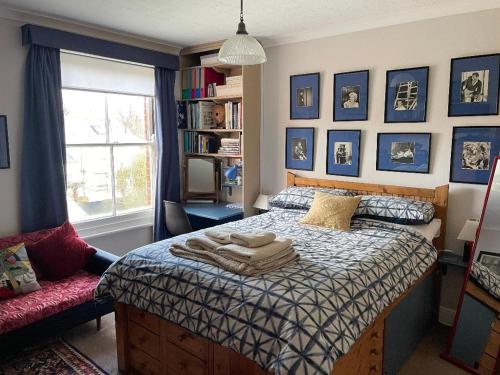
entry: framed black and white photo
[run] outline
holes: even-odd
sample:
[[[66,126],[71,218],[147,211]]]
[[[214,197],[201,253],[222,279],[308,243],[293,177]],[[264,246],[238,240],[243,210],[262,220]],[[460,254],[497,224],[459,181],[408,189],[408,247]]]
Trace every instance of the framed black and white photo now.
[[[430,165],[431,133],[379,133],[377,136],[377,170],[400,172],[429,173]]]
[[[422,122],[426,121],[429,66],[424,67],[412,68],[405,69],[391,70],[386,72],[385,116],[385,123]]]
[[[497,275],[500,275],[500,254],[498,253],[493,252],[481,251],[479,254],[478,258],[478,262],[489,269],[491,271]]]
[[[4,115],[0,115],[0,169],[6,169],[10,168],[9,140],[8,140],[7,117]]]
[[[320,73],[311,73],[309,74],[294,75],[290,76],[290,119],[319,119],[319,97],[320,77]]]
[[[288,169],[307,170],[312,171],[314,167],[314,127],[303,128],[289,127],[286,130],[286,134],[285,167]]]
[[[449,117],[458,116],[471,116],[494,115],[498,114],[500,63],[500,54],[484,55],[451,59],[448,113]]]
[[[366,70],[352,72],[340,73],[334,74],[334,83],[333,90],[334,94],[333,113],[333,121],[362,121],[368,119],[369,71]]]
[[[359,177],[360,145],[360,140],[361,130],[328,130],[327,137],[327,155],[326,174],[337,175]]]
[[[475,184],[487,184],[489,179],[493,162],[496,156],[500,155],[500,126],[490,126],[486,127],[453,127],[451,163],[450,168],[450,182],[468,183]]]

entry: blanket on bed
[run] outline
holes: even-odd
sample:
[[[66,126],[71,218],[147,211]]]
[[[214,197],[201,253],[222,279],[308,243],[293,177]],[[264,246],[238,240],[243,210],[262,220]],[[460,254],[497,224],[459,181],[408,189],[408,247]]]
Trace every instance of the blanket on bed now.
[[[406,290],[434,263],[437,257],[436,249],[420,234],[404,227],[362,219],[353,220],[351,231],[343,232],[297,223],[306,211],[287,209],[274,209],[267,213],[220,226],[241,231],[256,229],[272,231],[278,236],[291,238],[295,249],[300,253],[300,260],[270,273],[257,277],[247,277],[230,273],[212,265],[173,256],[168,250],[172,242],[181,242],[194,235],[203,235],[202,231],[151,244],[128,253],[105,272],[96,290],[96,300],[113,299],[156,314],[197,334],[238,352],[255,361],[263,368],[276,374],[330,374],[335,360],[348,351],[366,327],[370,325],[381,311]]]

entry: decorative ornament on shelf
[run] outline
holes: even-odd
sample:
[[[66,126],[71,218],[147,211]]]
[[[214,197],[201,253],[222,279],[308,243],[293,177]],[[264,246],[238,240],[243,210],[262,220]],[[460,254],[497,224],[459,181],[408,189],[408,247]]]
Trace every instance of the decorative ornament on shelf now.
[[[220,48],[218,58],[219,62],[227,64],[240,65],[255,65],[264,63],[267,59],[262,45],[254,38],[248,35],[244,21],[243,14],[243,0],[241,0],[240,20],[237,31],[235,36],[227,39]]]
[[[223,124],[225,119],[225,109],[224,105],[218,104],[212,108],[212,118],[214,122],[217,126],[219,126]]]

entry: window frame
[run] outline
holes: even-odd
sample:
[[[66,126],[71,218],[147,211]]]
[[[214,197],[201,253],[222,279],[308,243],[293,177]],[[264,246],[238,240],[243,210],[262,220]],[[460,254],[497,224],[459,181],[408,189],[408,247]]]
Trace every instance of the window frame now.
[[[115,168],[114,151],[115,147],[134,146],[149,146],[154,162],[151,163],[151,181],[155,181],[157,172],[156,167],[157,155],[155,129],[156,117],[156,104],[154,95],[135,94],[131,93],[111,91],[78,88],[67,86],[61,86],[61,94],[66,90],[106,94],[122,95],[151,98],[151,118],[150,141],[138,142],[110,142],[110,130],[109,119],[107,115],[107,104],[106,107],[105,126],[106,130],[106,142],[78,143],[71,143],[65,142],[65,152],[68,148],[75,147],[105,147],[109,149],[110,155],[110,159],[112,199],[112,211],[111,215],[75,221],[72,222],[78,231],[81,237],[87,238],[98,237],[108,234],[115,233],[135,228],[148,227],[153,225],[154,206],[155,188],[153,183],[151,189],[151,207],[135,210],[131,212],[117,213],[116,194]]]

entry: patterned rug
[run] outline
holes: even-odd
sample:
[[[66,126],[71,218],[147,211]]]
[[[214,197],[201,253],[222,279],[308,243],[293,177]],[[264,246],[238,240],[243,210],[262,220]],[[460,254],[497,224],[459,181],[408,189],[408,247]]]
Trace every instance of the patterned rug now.
[[[49,375],[109,375],[107,373],[76,349],[61,339],[41,347],[35,348],[21,354],[14,358],[8,359],[4,363],[0,363],[0,374],[5,375],[33,375],[38,374]]]

